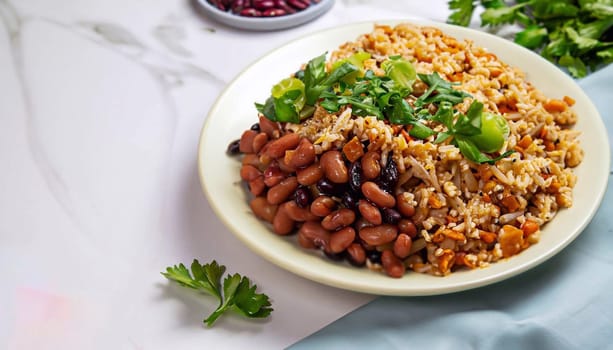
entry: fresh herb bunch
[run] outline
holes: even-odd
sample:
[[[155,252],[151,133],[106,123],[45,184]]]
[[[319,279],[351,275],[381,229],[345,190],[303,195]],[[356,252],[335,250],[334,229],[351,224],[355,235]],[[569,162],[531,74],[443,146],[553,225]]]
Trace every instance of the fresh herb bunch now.
[[[469,24],[476,6],[480,3],[485,9],[481,16],[481,26],[495,26],[505,24],[518,24],[524,28],[515,35],[515,42],[527,48],[539,51],[543,57],[566,68],[572,76],[577,78],[586,76],[588,71],[593,71],[604,65],[613,62],[613,0],[518,0],[511,3],[500,0],[452,0],[447,3],[452,12],[448,19],[449,23],[465,26]]]
[[[257,286],[253,284],[248,278],[237,274],[231,275],[227,275],[222,284],[221,279],[227,269],[224,265],[220,265],[214,260],[210,263],[202,265],[195,258],[191,266],[191,273],[181,262],[181,264],[166,268],[166,272],[162,272],[163,276],[170,280],[175,281],[181,285],[216,297],[219,301],[219,306],[203,321],[210,327],[225,312],[229,310],[233,310],[246,317],[251,318],[266,318],[273,310],[268,295],[256,293]]]
[[[371,70],[364,70],[363,62],[371,56],[364,52],[359,52],[347,58],[333,63],[330,73],[325,70],[325,53],[309,61],[304,70],[298,71],[293,77],[282,80],[272,88],[271,95],[264,104],[256,104],[257,110],[270,120],[297,123],[313,114],[316,102],[330,113],[337,113],[342,106],[351,105],[353,115],[364,116],[375,116],[380,120],[386,120],[391,124],[408,126],[410,136],[420,139],[424,139],[437,134],[428,124],[435,122],[443,125],[448,129],[438,134],[436,141],[439,143],[451,138],[451,143],[457,146],[466,158],[477,163],[492,163],[510,154],[508,151],[493,159],[484,153],[498,152],[509,134],[508,124],[502,116],[482,112],[483,105],[475,101],[466,116],[452,107],[473,96],[467,93],[453,88],[455,84],[443,79],[435,72],[431,74],[417,74],[412,64],[399,56],[391,56],[380,65],[386,74],[378,76]],[[408,99],[417,78],[429,88],[410,104]],[[430,110],[436,110],[434,115]]]

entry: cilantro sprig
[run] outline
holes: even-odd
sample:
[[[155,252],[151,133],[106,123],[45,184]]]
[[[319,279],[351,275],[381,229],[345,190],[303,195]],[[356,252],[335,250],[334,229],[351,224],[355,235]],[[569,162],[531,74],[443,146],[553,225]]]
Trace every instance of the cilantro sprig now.
[[[196,290],[214,296],[219,300],[219,305],[204,321],[210,328],[220,316],[227,311],[232,310],[248,318],[264,318],[270,315],[273,310],[268,296],[264,294],[256,293],[257,286],[250,281],[247,277],[237,274],[227,275],[222,284],[221,280],[226,270],[225,265],[220,265],[214,260],[210,263],[202,265],[195,258],[191,265],[191,274],[185,265],[181,264],[166,268],[166,272],[161,273],[168,279],[176,282],[182,286]]]
[[[563,1],[541,0],[525,0],[512,2],[501,0],[449,0],[448,5],[452,12],[448,18],[449,23],[465,26],[469,25],[475,8],[479,4],[485,8],[480,17],[482,26],[496,26],[504,24],[518,24],[524,29],[515,35],[515,42],[525,47],[540,52],[542,56],[567,69],[572,76],[579,78],[613,61],[613,0],[567,0]]]
[[[395,125],[406,125],[410,136],[420,139],[425,139],[437,134],[435,142],[439,143],[451,138],[451,143],[459,148],[461,152],[467,159],[479,163],[492,163],[507,156],[509,151],[491,159],[486,153],[499,152],[508,134],[508,124],[502,116],[483,112],[483,106],[475,100],[465,115],[452,108],[467,99],[473,97],[469,94],[453,87],[460,84],[444,80],[438,73],[426,74],[417,74],[412,64],[400,56],[392,56],[380,63],[384,73],[381,77],[370,70],[364,71],[364,60],[371,56],[364,52],[359,52],[348,58],[337,61],[329,72],[325,69],[325,53],[309,61],[303,70],[298,71],[293,77],[282,80],[272,88],[272,95],[264,105],[256,104],[257,110],[270,120],[297,123],[313,114],[316,103],[331,113],[337,113],[343,106],[351,105],[353,115],[362,116],[374,116]],[[409,98],[414,82],[418,79],[429,87],[418,97]],[[446,130],[438,133],[432,129],[438,123],[445,125]]]

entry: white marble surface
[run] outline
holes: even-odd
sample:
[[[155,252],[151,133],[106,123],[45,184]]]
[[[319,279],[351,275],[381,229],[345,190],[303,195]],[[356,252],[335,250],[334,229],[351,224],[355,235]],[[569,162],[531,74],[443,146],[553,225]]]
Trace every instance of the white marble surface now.
[[[115,0],[0,0],[0,160],[3,165],[0,175],[0,345],[1,349],[123,349],[282,348],[302,338],[374,298],[316,284],[288,273],[250,252],[216,218],[201,191],[196,169],[196,151],[200,129],[209,108],[223,87],[253,60],[285,42],[314,31],[347,22],[416,16],[443,21],[447,16],[446,1],[394,1],[338,0],[332,10],[316,21],[289,30],[265,33],[251,33],[226,27],[206,18],[187,0],[174,1],[156,0],[131,1]],[[214,306],[213,299],[192,294],[170,284],[159,273],[165,266],[188,261],[217,259],[231,270],[251,276],[264,292],[272,296],[275,310],[271,318],[260,323],[224,316],[213,329],[205,329],[200,321]]]

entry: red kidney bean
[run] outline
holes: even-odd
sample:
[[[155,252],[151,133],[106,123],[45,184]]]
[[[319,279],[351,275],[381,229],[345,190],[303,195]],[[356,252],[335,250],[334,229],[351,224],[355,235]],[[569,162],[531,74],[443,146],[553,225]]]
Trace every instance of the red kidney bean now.
[[[298,222],[311,221],[318,220],[320,218],[312,214],[309,210],[305,208],[301,208],[293,201],[289,201],[284,203],[279,207],[284,207],[284,210],[291,219]]]
[[[295,173],[297,169],[294,167],[293,167],[286,162],[284,158],[280,158],[279,160],[278,158],[278,164],[281,170],[286,173]],[[290,150],[290,152],[294,152],[292,151]]]
[[[316,163],[307,167],[296,171],[297,175],[297,179],[300,184],[305,186],[309,186],[314,184],[322,178],[324,174],[318,163]]]
[[[232,5],[231,9],[233,13],[237,14],[241,12],[243,10],[244,6],[245,5],[243,0],[234,0],[232,4]]]
[[[254,8],[243,8],[239,13],[240,16],[249,17],[260,17],[262,16],[262,12]]]
[[[397,237],[398,231],[397,226],[386,224],[382,225],[362,228],[359,232],[359,237],[363,240],[368,244],[373,246],[377,246],[388,243],[392,242]]]
[[[299,0],[286,0],[287,3],[298,10],[302,10],[306,9],[309,5],[308,3],[305,3]]]
[[[258,133],[255,131],[251,130],[247,130],[245,131],[244,131],[240,139],[239,146],[240,152],[245,153],[254,153],[253,148],[253,141],[255,137]]]
[[[299,240],[301,235],[303,240],[307,242],[311,242],[316,247],[323,248],[325,249],[329,244],[330,236],[330,232],[323,228],[319,222],[315,221],[306,221],[301,227],[298,232]]]
[[[252,6],[259,10],[263,10],[261,11],[268,9],[273,8],[275,4],[273,0],[252,0]]]
[[[390,208],[395,206],[396,202],[395,198],[390,194],[381,189],[375,182],[368,181],[363,184],[361,188],[364,196],[374,203],[380,207],[385,208]]]
[[[264,182],[263,176],[259,176],[254,179],[250,181],[249,182],[248,186],[250,191],[254,196],[258,196],[264,193],[265,189],[266,191],[266,186]]]
[[[261,165],[259,158],[256,154],[252,153],[250,153],[244,155],[242,161],[242,165],[244,165],[248,164],[253,166],[257,168]]]
[[[385,250],[382,252],[381,259],[382,265],[384,270],[389,277],[399,278],[403,276],[405,272],[405,267],[401,260],[397,258],[391,250]]]
[[[260,130],[268,135],[270,139],[273,139],[278,138],[280,128],[278,123],[274,122],[263,116],[259,117]]]
[[[358,243],[353,243],[346,249],[348,254],[348,259],[351,264],[355,266],[361,266],[365,264],[366,260],[366,254],[364,248]]]
[[[326,216],[322,221],[321,224],[324,228],[332,231],[352,224],[355,220],[355,213],[351,210],[346,208],[342,208],[335,211]]]
[[[285,0],[275,0],[275,6],[276,8],[280,8],[286,11],[286,13],[291,14],[296,12],[296,9],[295,9],[287,4]]]
[[[397,208],[400,212],[402,214],[405,216],[410,217],[414,215],[415,213],[415,207],[411,204],[406,196],[402,193],[401,193],[397,195]]]
[[[264,183],[269,187],[272,187],[276,185],[284,179],[286,178],[286,176],[277,165],[271,165],[264,171],[263,175],[264,179]]]
[[[279,206],[276,215],[274,216],[272,224],[274,232],[280,235],[284,235],[288,234],[293,231],[295,224],[294,220],[292,220],[283,206]]]
[[[288,164],[296,168],[301,168],[306,166],[312,164],[316,157],[314,145],[306,138],[302,138],[294,152],[293,152]]]
[[[260,132],[254,137],[253,142],[252,148],[254,153],[258,153],[268,141],[268,136],[265,132]]]
[[[370,227],[374,225],[371,223],[363,217],[358,217],[354,224],[354,228],[359,232],[362,228],[366,227]]]
[[[267,200],[272,204],[279,204],[287,200],[291,194],[295,191],[298,186],[297,182],[296,177],[292,176],[283,180],[276,185],[269,189],[267,193]]]
[[[417,236],[417,229],[415,225],[411,220],[406,219],[402,219],[398,222],[398,226],[399,232],[407,234],[409,237],[414,238]]]
[[[360,159],[363,175],[367,180],[371,180],[376,178],[380,175],[381,167],[379,162],[381,157],[378,152],[369,151]]]
[[[265,17],[271,17],[282,16],[287,14],[285,10],[278,8],[271,8],[273,9],[268,9],[264,11],[262,15]]]
[[[382,217],[379,209],[371,204],[366,200],[360,200],[358,205],[358,209],[361,215],[369,222],[374,225],[382,225]]]
[[[311,204],[310,209],[311,213],[319,217],[324,217],[328,215],[333,211],[336,206],[336,202],[331,198],[327,196],[318,196]]]
[[[266,152],[270,157],[275,158],[279,158],[284,156],[286,151],[292,149],[296,148],[299,143],[300,139],[299,135],[295,133],[289,133],[275,140],[270,143],[268,148],[267,148]]]
[[[338,253],[342,252],[349,247],[354,240],[356,235],[355,230],[351,227],[344,227],[344,228],[335,232],[331,233],[330,237],[329,246],[329,250],[333,253]]]
[[[412,240],[411,237],[404,233],[400,233],[394,242],[393,249],[394,254],[399,258],[403,259],[409,256],[412,244]]]
[[[344,183],[348,182],[349,178],[348,170],[343,160],[341,152],[334,150],[329,151],[321,155],[320,160],[320,165],[326,177],[331,181],[335,183]]]
[[[220,0],[208,0],[209,3],[215,6],[219,9],[223,11],[226,11],[226,7],[222,1]]]
[[[270,204],[265,197],[255,197],[250,203],[251,209],[256,216],[257,217],[266,221],[272,223],[277,210],[279,206]]]
[[[247,164],[242,166],[240,171],[240,175],[242,179],[248,182],[256,178],[261,175],[261,173],[256,167]]]

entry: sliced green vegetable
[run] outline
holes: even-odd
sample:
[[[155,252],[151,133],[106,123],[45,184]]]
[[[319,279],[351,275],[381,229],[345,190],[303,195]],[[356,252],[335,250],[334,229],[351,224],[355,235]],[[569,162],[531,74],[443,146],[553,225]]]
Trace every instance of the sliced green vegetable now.
[[[364,76],[364,61],[371,58],[371,54],[363,51],[361,51],[352,55],[345,59],[338,60],[332,65],[331,70],[333,71],[339,68],[343,63],[348,63],[358,68],[358,70],[352,73],[346,75],[340,80],[342,81],[351,84],[355,82],[358,77]]]
[[[499,151],[509,136],[510,131],[508,123],[504,117],[498,114],[490,113],[486,112],[481,114],[481,123],[480,134],[474,135],[468,138],[483,152],[490,153]]]
[[[388,60],[384,61],[381,66],[384,70],[386,75],[393,80],[397,87],[408,90],[405,95],[411,92],[413,84],[416,79],[416,71],[413,65],[408,61],[399,56],[391,56]]]

